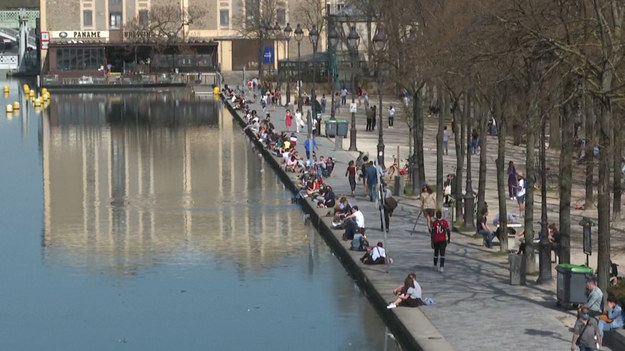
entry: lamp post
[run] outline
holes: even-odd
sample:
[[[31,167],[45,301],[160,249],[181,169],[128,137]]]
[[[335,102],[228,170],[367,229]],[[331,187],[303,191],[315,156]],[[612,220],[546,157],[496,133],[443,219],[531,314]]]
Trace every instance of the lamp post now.
[[[379,130],[377,149],[377,160],[380,167],[384,168],[384,153],[385,147],[383,139],[383,120],[382,116],[383,112],[382,103],[382,91],[381,87],[383,83],[383,77],[381,69],[381,57],[386,46],[387,38],[386,32],[382,26],[378,26],[373,41],[374,48],[377,53],[377,69],[379,104],[379,114],[378,112],[379,123],[378,132]]]
[[[302,111],[302,101],[300,84],[301,80],[301,73],[300,50],[300,44],[304,34],[300,24],[298,23],[294,32],[294,37],[297,42],[298,52],[298,79],[297,83],[298,101],[298,109],[301,114]]]
[[[290,53],[290,39],[292,35],[293,31],[290,25],[290,23],[287,23],[287,24],[283,31],[284,32],[284,36],[287,42],[287,60],[288,64],[287,77],[286,76],[287,82],[286,101],[285,106],[288,106],[290,101],[290,82],[291,76]]]
[[[355,112],[351,109],[355,104],[355,78],[354,71],[356,68],[356,60],[358,53],[358,49],[360,38],[356,30],[355,26],[352,26],[348,35],[347,40],[352,60],[352,72],[351,76],[352,84],[352,104],[349,109],[352,110],[351,115],[350,142],[349,151],[357,151],[356,140],[356,123]]]
[[[333,24],[329,29],[328,34],[328,42],[329,46],[328,48],[331,53],[330,57],[332,58],[332,63],[334,62],[334,58],[337,42],[338,44],[338,34]],[[335,120],[335,96],[334,92],[335,82],[335,78],[336,72],[332,71],[331,90],[331,120]],[[333,68],[336,69],[336,67]]]
[[[317,135],[320,135],[320,121],[317,117],[317,113],[321,112],[316,110],[316,63],[315,58],[319,40],[319,33],[317,29],[317,26],[313,24],[312,28],[309,32],[309,36],[313,49],[313,56],[312,60],[313,66],[313,83],[311,95],[312,95],[311,104],[312,115],[311,120],[312,123],[312,118],[317,119],[318,124],[316,129]]]

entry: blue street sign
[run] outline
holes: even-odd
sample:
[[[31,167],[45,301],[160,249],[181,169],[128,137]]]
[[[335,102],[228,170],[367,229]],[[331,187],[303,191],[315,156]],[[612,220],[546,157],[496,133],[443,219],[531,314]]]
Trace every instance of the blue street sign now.
[[[266,46],[268,47],[264,47],[263,62],[263,64],[273,64],[274,62],[274,47],[272,46]]]

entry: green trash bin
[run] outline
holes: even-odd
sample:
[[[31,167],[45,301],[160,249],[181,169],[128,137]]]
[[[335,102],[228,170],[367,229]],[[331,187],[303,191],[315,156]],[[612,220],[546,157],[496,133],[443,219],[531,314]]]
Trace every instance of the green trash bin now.
[[[346,120],[337,120],[337,130],[336,135],[344,137],[346,137],[348,133],[348,124]]]
[[[586,286],[586,280],[594,274],[593,268],[582,265],[560,264],[556,266],[557,276],[557,302],[558,306],[569,308],[574,305],[580,305],[586,303],[586,296],[585,292]]]
[[[335,119],[330,119],[326,121],[325,122],[325,136],[328,137],[335,137],[337,133],[337,120]]]

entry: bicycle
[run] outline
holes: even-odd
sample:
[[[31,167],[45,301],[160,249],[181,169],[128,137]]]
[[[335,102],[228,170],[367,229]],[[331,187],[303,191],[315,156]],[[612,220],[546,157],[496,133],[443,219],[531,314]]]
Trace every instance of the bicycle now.
[[[553,191],[559,189],[559,175],[558,171],[551,171],[551,168],[547,167],[545,170],[546,186],[547,191]],[[536,180],[534,187],[535,189],[541,191],[543,184],[541,184],[542,178],[540,175]]]

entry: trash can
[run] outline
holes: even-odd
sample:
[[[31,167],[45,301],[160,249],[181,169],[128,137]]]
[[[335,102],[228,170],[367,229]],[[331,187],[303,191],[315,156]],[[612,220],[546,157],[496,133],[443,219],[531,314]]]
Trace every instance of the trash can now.
[[[586,303],[585,287],[586,289],[586,281],[588,277],[594,274],[593,268],[582,265],[560,264],[556,266],[557,276],[557,305],[568,308],[574,305],[580,305]]]
[[[509,262],[510,280],[510,285],[526,285],[526,278],[525,280],[526,272],[526,255],[509,254],[508,258]]]
[[[335,119],[330,119],[326,121],[325,122],[325,136],[328,137],[335,137],[337,133],[337,120]]]
[[[346,137],[348,133],[348,124],[346,120],[337,120],[337,130],[336,134],[339,136],[341,136]]]

